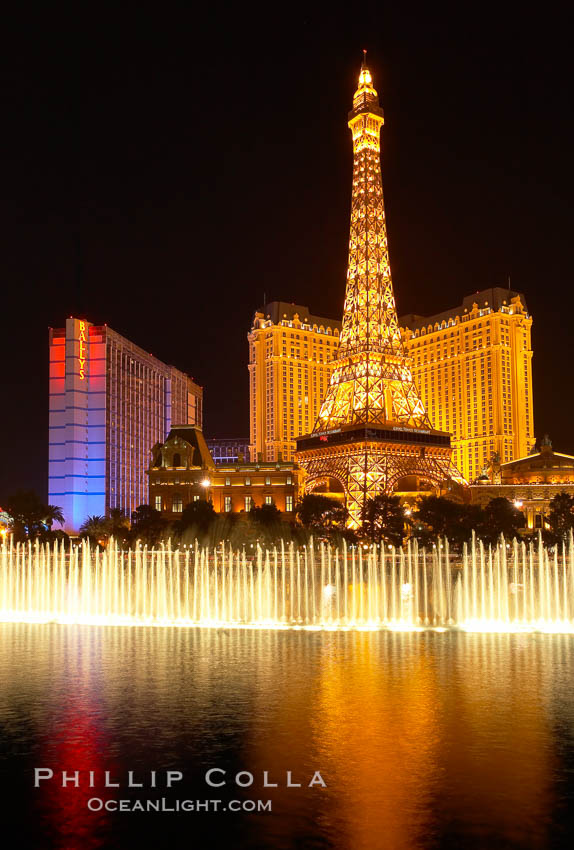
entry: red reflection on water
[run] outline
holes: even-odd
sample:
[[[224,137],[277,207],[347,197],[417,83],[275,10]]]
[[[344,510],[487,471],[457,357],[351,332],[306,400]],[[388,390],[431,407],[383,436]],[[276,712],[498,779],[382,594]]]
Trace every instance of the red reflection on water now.
[[[95,812],[89,810],[87,804],[91,797],[104,797],[101,786],[104,768],[102,757],[101,731],[96,727],[90,706],[78,701],[66,710],[57,727],[45,741],[46,758],[41,766],[51,768],[55,773],[51,780],[42,782],[36,791],[40,796],[40,804],[43,819],[49,832],[56,835],[65,850],[88,850],[102,846],[102,837],[103,828],[109,816],[105,811]],[[75,771],[79,771],[79,788],[69,781],[63,788],[61,775],[65,770],[71,779]],[[89,788],[89,771],[94,771],[95,787]]]

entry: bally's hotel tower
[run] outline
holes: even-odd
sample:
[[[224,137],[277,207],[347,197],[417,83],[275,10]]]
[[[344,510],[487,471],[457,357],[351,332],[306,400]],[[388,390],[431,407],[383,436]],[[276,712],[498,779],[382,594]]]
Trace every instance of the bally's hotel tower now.
[[[202,388],[183,372],[162,362],[105,325],[97,326],[78,318],[68,318],[65,328],[49,330],[50,359],[49,396],[49,503],[62,507],[67,531],[77,531],[89,515],[105,516],[111,509],[121,509],[128,517],[137,506],[148,503],[147,471],[152,446],[165,440],[173,424],[202,425]]]

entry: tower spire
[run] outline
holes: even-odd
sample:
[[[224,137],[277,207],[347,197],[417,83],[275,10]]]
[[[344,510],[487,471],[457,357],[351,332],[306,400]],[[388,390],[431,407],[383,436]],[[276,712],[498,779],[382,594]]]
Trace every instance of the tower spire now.
[[[380,135],[384,117],[363,50],[363,62],[347,123],[352,133],[354,159],[347,282],[339,350],[327,392],[311,435],[297,439],[297,460],[307,474],[305,487],[308,492],[335,480],[345,493],[350,524],[354,527],[360,525],[366,501],[381,492],[390,492],[404,479],[422,479],[436,486],[449,477],[465,482],[451,463],[450,435],[433,430],[426,410],[413,379],[410,360],[405,356],[397,317],[390,266],[380,163]]]
[[[430,427],[430,421],[412,377],[410,365],[404,353],[396,311],[389,258],[380,161],[380,133],[385,119],[370,73],[364,59],[348,122],[352,133],[354,156],[352,199],[347,282],[339,355],[328,392],[320,411],[314,430],[318,431],[346,424],[395,422],[417,427]]]

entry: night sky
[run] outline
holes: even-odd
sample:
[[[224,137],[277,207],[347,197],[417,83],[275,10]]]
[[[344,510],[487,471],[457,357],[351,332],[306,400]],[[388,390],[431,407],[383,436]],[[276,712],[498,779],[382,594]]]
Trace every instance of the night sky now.
[[[1,344],[2,372],[0,500],[20,486],[47,492],[48,326],[60,327],[70,313],[110,326],[153,354],[191,374],[204,387],[207,436],[248,435],[247,335],[253,312],[266,298],[306,303],[313,313],[340,318],[344,294],[353,151],[346,122],[364,48],[384,107],[383,174],[392,270],[399,313],[433,313],[452,307],[473,291],[507,282],[524,293],[533,318],[535,429],[538,438],[548,431],[556,449],[574,453],[572,382],[574,124],[569,21],[539,10],[529,18],[524,6],[508,16],[483,6],[467,7],[459,17],[410,4],[355,3],[340,11],[290,3],[262,16],[253,5],[213,5],[201,15],[177,5],[156,4],[145,14],[135,4],[104,18],[103,7],[85,5],[83,19],[50,10],[4,28],[2,48]]]

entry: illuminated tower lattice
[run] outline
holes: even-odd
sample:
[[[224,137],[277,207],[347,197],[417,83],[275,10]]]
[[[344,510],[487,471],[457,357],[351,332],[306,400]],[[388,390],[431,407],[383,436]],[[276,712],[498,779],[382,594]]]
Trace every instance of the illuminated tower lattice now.
[[[450,477],[462,483],[461,475],[451,464],[450,436],[446,433],[434,430],[412,376],[411,363],[404,352],[396,311],[389,260],[380,163],[380,133],[384,118],[370,72],[364,60],[348,123],[353,137],[354,163],[348,270],[340,348],[328,390],[311,435],[297,439],[297,459],[306,472],[306,491],[317,489],[334,479],[344,490],[351,525],[358,526],[365,501],[380,492],[396,490],[407,478],[410,489],[420,478],[436,487]]]

